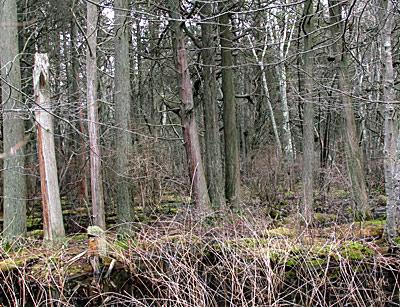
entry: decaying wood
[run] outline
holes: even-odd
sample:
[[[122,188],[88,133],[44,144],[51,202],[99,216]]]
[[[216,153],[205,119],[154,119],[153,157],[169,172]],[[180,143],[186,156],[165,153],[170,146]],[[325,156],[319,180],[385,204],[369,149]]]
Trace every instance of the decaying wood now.
[[[101,227],[97,226],[89,226],[87,230],[88,236],[89,237],[88,242],[88,255],[89,261],[93,269],[93,273],[95,278],[99,278],[100,276],[101,270],[102,258],[107,255],[107,245],[105,237],[105,232]]]
[[[59,191],[55,151],[54,139],[53,116],[51,112],[51,108],[50,95],[48,87],[49,75],[49,64],[47,54],[35,54],[35,64],[33,74],[33,80],[36,106],[35,111],[38,145],[39,166],[40,170],[43,216],[44,238],[48,240],[54,240],[65,236]]]

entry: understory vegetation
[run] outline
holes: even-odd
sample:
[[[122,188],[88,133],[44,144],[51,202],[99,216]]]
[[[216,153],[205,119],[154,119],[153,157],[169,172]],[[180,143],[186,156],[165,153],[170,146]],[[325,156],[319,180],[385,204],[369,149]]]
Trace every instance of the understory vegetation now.
[[[319,228],[303,228],[291,216],[284,221],[266,223],[264,218],[249,212],[236,213],[224,212],[216,213],[201,220],[194,220],[187,207],[175,204],[164,206],[163,218],[132,224],[136,235],[121,237],[116,235],[112,228],[106,234],[107,256],[103,257],[100,274],[94,274],[90,261],[88,237],[85,233],[69,236],[56,245],[42,244],[42,230],[31,231],[28,237],[11,245],[2,245],[0,265],[0,300],[4,306],[333,306],[395,306],[400,301],[399,284],[399,258],[387,252],[387,246],[384,239],[384,220],[339,224],[334,221],[324,221]]]

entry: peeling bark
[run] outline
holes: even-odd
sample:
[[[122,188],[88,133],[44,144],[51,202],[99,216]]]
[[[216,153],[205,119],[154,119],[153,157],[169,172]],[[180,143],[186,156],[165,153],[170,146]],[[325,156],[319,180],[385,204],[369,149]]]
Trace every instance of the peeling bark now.
[[[49,82],[49,64],[47,54],[37,54],[35,56],[35,64],[33,74],[33,79],[35,99],[36,104],[35,115],[38,140],[38,151],[42,198],[43,214],[44,239],[52,241],[59,239],[65,236],[58,182],[54,137],[54,130],[53,117],[50,99]]]

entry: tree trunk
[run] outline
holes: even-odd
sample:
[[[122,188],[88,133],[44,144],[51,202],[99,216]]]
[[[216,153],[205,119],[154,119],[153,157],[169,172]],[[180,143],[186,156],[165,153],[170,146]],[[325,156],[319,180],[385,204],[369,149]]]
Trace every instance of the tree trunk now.
[[[191,186],[194,199],[196,206],[200,213],[204,213],[209,210],[210,202],[202,161],[200,144],[198,136],[198,131],[195,118],[192,88],[186,55],[186,50],[184,38],[184,34],[179,21],[180,17],[178,13],[179,11],[179,0],[169,0],[170,15],[172,19],[171,22],[173,34],[173,47],[179,84],[181,104],[180,109],[180,114],[186,153],[189,170],[189,175],[191,179]]]
[[[95,0],[87,3],[87,42],[88,42],[86,58],[87,82],[87,97],[88,119],[89,144],[90,150],[90,163],[91,185],[91,194],[94,223],[105,230],[105,216],[103,192],[101,166],[101,156],[99,142],[98,103],[97,102],[97,58],[96,54],[97,42],[97,27],[98,13],[97,6],[98,0]]]
[[[313,0],[306,0],[304,3],[303,28],[304,34],[304,53],[303,58],[304,76],[304,92],[303,96],[304,100],[303,129],[303,205],[301,209],[302,216],[306,225],[311,225],[313,218],[313,204],[314,200],[313,196],[314,184],[314,170],[313,166],[314,162],[314,116],[313,93],[313,84],[312,80],[313,72],[313,47],[312,42],[313,20]]]
[[[2,86],[3,120],[3,149],[5,153],[12,152],[15,145],[24,140],[24,121],[21,113],[24,107],[20,93],[21,87],[21,77],[19,59],[17,19],[17,9],[15,0],[5,0],[0,3],[1,24],[3,28],[0,32],[0,37],[2,44],[0,53],[1,73],[3,81]],[[3,233],[5,238],[10,239],[14,237],[25,235],[26,231],[26,179],[24,175],[25,156],[22,148],[17,152],[5,157],[4,162],[3,178],[4,212],[4,226]]]
[[[39,166],[40,171],[43,215],[44,239],[52,241],[65,237],[65,235],[59,190],[56,160],[54,138],[54,127],[52,111],[50,103],[49,78],[49,63],[47,54],[35,54],[35,64],[33,74],[33,79],[35,100],[36,104],[35,115],[37,131]]]
[[[216,65],[215,61],[216,57],[216,46],[213,38],[216,28],[213,24],[215,20],[209,20],[213,13],[213,3],[206,3],[202,6],[201,13],[203,18],[207,19],[201,23],[202,39],[203,48],[201,53],[203,61],[203,68],[202,72],[204,81],[203,96],[203,102],[205,131],[206,163],[207,185],[212,205],[217,208],[223,206],[225,202],[224,191],[223,184],[224,186],[222,166],[220,142],[217,107]]]
[[[345,148],[350,179],[353,199],[355,203],[355,214],[356,218],[364,219],[369,216],[368,199],[365,182],[363,166],[362,153],[358,142],[357,131],[353,107],[353,100],[351,94],[347,60],[347,53],[344,38],[332,44],[334,55],[337,59],[338,65],[338,79],[339,83],[340,97],[344,107],[344,116],[345,120],[344,133],[346,140]],[[332,36],[336,39],[344,36],[345,30],[342,24],[341,4],[336,0],[330,0],[330,15],[332,26],[331,25]]]
[[[396,111],[395,110],[395,102],[396,98],[394,90],[394,74],[392,54],[392,48],[391,33],[393,25],[393,6],[391,0],[382,1],[383,16],[382,20],[386,20],[386,24],[382,27],[383,63],[383,82],[384,88],[383,92],[385,105],[384,116],[385,120],[384,125],[384,160],[385,188],[387,196],[386,236],[391,248],[396,247],[395,239],[398,235],[399,204],[400,186],[400,166],[398,156],[398,147],[400,143]]]
[[[79,139],[80,148],[78,149],[79,155],[79,163],[78,161],[80,176],[80,186],[78,194],[79,201],[83,204],[88,202],[88,175],[87,160],[86,143],[84,138],[85,132],[85,127],[84,123],[85,119],[84,110],[84,105],[81,98],[80,80],[79,61],[79,54],[77,49],[78,29],[74,15],[71,14],[70,28],[71,62],[71,75],[72,85],[71,83],[72,98],[74,105],[79,111],[79,126],[78,126],[80,134]],[[71,7],[72,12],[75,12],[76,3],[74,3],[72,9]]]
[[[272,43],[276,43],[274,37],[276,37],[278,48],[278,56],[279,64],[276,68],[279,81],[279,85],[281,105],[283,121],[282,120],[283,149],[285,160],[288,164],[288,168],[290,169],[294,162],[295,154],[292,140],[292,136],[290,124],[290,116],[287,91],[287,80],[286,57],[291,44],[291,39],[294,28],[289,29],[289,10],[284,10],[284,20],[283,29],[279,26],[277,18],[274,15],[274,30],[271,29],[271,36],[273,39]],[[296,23],[292,21],[293,25]]]
[[[225,8],[224,4],[221,1],[219,10],[221,15],[219,20],[220,24],[220,37],[222,64],[222,86],[224,110],[224,131],[225,153],[225,193],[227,201],[232,207],[238,207],[240,200],[240,171],[238,137],[236,111],[236,104],[233,74],[232,39],[232,34],[231,30],[229,12],[224,12]]]
[[[131,118],[131,106],[130,95],[131,93],[129,67],[130,67],[129,50],[130,28],[128,27],[129,7],[129,0],[115,0],[114,4],[115,24],[114,28],[115,34],[115,80],[114,84],[115,124],[117,129],[116,134],[116,170],[118,181],[116,188],[117,212],[117,221],[120,225],[120,231],[126,231],[130,228],[128,223],[132,222],[132,216],[131,212],[133,203],[127,171],[129,170],[129,154],[131,150],[132,140],[129,130],[129,125]]]

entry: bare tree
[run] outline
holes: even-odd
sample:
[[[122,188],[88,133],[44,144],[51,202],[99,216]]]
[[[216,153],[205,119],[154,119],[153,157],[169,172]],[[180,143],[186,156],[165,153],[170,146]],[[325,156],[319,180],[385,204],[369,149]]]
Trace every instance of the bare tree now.
[[[0,32],[0,38],[2,43],[2,47],[0,51],[0,56],[2,83],[3,123],[3,147],[5,153],[12,152],[15,145],[24,139],[24,124],[23,113],[24,105],[22,101],[21,88],[20,58],[18,44],[17,13],[16,0],[5,0],[0,2],[0,10],[2,30]],[[3,233],[6,238],[11,239],[18,236],[25,235],[26,231],[26,179],[24,173],[25,158],[22,145],[18,151],[5,157],[4,162],[3,180],[4,210],[4,226]]]

